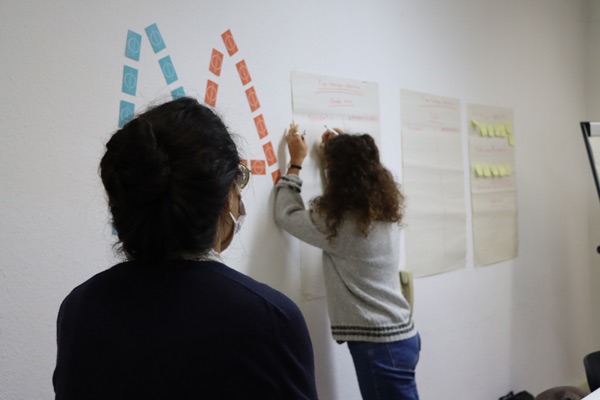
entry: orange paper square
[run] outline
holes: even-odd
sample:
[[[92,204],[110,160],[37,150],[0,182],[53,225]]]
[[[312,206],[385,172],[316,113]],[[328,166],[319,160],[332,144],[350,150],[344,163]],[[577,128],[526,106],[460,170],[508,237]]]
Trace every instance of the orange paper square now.
[[[254,122],[260,139],[262,139],[268,135],[268,132],[264,118],[262,114],[261,114],[254,118]]]
[[[254,87],[251,87],[245,91],[251,111],[253,112],[260,108],[260,104],[255,90]]]
[[[251,77],[245,61],[244,59],[236,64],[236,67],[241,80],[244,86],[251,82]]]
[[[269,142],[264,145],[263,144],[263,148],[268,165],[270,166],[276,163],[277,162],[277,158],[275,152],[273,148],[272,142],[269,141]]]
[[[210,65],[209,66],[209,71],[213,73],[217,76],[220,76],[222,64],[224,56],[223,53],[222,53],[215,49],[212,50]]]
[[[274,184],[275,184],[280,180],[281,176],[280,168],[275,171],[271,173],[272,177]]]
[[[250,169],[251,169],[253,175],[265,175],[266,173],[266,164],[265,160],[258,160],[252,159],[254,160],[250,160],[251,165]]]
[[[204,102],[209,105],[215,107],[216,105],[217,96],[218,92],[218,87],[219,85],[215,82],[208,80],[206,89],[205,98]]]
[[[228,30],[221,35],[224,43],[227,49],[229,56],[231,56],[237,52],[238,50],[237,46],[233,37],[231,30]]]

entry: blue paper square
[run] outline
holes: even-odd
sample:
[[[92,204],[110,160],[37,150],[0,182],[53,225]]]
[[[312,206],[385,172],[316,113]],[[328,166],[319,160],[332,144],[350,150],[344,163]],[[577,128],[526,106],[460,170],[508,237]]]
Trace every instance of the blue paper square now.
[[[125,56],[133,60],[139,61],[140,57],[141,43],[142,36],[139,34],[130,30],[128,30]]]
[[[158,28],[156,23],[155,23],[145,28],[145,31],[149,39],[153,49],[155,53],[157,53],[165,48],[166,46]]]
[[[136,95],[137,86],[138,70],[129,66],[125,65],[123,71],[122,92],[134,96]]]
[[[171,60],[170,56],[167,56],[159,60],[159,63],[167,84],[170,84],[178,79],[175,69]]]
[[[120,103],[119,118],[119,128],[123,128],[123,126],[133,118],[135,109],[135,105],[132,103],[125,101],[121,101]]]
[[[179,87],[175,89],[171,91],[171,92],[173,99],[182,98],[180,97],[185,97],[185,92],[183,87]]]

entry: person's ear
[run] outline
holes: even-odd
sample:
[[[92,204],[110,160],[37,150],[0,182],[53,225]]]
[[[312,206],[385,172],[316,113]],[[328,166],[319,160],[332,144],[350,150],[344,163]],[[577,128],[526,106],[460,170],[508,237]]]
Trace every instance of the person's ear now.
[[[238,194],[237,189],[235,185],[232,185],[229,192],[227,197],[228,197],[227,201],[225,204],[223,211],[226,214],[235,209],[235,202],[237,198]]]

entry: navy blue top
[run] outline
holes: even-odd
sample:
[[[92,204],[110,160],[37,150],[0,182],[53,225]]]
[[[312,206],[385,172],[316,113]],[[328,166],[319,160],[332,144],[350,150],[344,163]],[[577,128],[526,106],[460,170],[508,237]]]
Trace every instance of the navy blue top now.
[[[176,266],[163,270],[149,269],[136,261],[119,264],[96,275],[72,291],[64,300],[59,311],[57,328],[58,352],[53,382],[57,399],[316,399],[312,345],[304,319],[298,307],[283,294],[218,262],[210,261],[183,261]]]

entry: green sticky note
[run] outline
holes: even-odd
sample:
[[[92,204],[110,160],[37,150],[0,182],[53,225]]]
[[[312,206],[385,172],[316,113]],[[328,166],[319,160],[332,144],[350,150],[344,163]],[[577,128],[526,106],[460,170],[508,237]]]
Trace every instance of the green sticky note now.
[[[508,142],[510,146],[514,146],[514,137],[511,133],[508,137]]]
[[[506,132],[510,135],[512,135],[513,131],[512,130],[512,126],[510,122],[506,122],[505,125]]]
[[[504,166],[506,173],[507,176],[510,176],[512,172],[512,168],[510,164],[508,163],[507,162]]]
[[[498,164],[498,171],[500,176],[503,177],[507,175],[506,170],[504,164]]]

